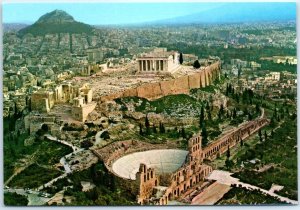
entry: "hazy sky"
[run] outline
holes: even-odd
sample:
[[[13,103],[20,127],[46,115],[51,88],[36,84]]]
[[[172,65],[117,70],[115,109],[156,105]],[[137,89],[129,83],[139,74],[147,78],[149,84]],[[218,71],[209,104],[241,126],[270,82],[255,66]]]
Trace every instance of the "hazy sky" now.
[[[24,22],[35,22],[39,17],[48,12],[50,12],[56,9],[60,9],[65,11],[74,17],[76,20],[90,24],[111,24],[134,23],[157,20],[185,15],[200,12],[220,5],[220,3],[216,4],[208,3],[184,3],[186,4],[178,3],[72,3],[44,3],[40,4],[32,3],[16,3],[12,4],[3,4],[3,23]]]
[[[3,23],[33,23],[41,16],[56,9],[60,9],[65,11],[75,18],[75,20],[89,24],[98,25],[134,23],[138,23],[171,18],[181,16],[192,14],[222,6],[226,3],[195,3],[189,2],[191,3],[7,3],[3,4]],[[236,3],[239,9],[242,7],[247,7],[247,3]]]

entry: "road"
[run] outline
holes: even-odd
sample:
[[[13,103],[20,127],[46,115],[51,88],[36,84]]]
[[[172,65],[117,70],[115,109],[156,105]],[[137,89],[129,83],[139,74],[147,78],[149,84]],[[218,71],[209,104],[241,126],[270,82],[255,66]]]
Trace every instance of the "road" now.
[[[42,185],[37,188],[37,190],[41,190],[45,188],[46,187],[50,187],[57,181],[66,177],[67,175],[67,173],[65,173],[53,179],[45,184]]]
[[[80,148],[66,141],[57,139],[57,138],[52,136],[49,134],[45,134],[44,136],[49,140],[55,141],[63,144],[72,148],[73,152],[74,151],[80,150]]]
[[[28,205],[37,206],[43,205],[51,199],[49,198],[43,197],[39,195],[41,193],[38,191],[30,190],[30,192],[27,192],[23,189],[13,188],[9,188],[11,189],[4,189],[4,192],[17,193],[17,194],[26,196],[28,200]],[[50,195],[48,194],[47,194],[48,196]]]
[[[216,180],[218,183],[223,184],[230,186],[233,184],[240,185],[245,188],[254,190],[258,190],[275,198],[278,198],[280,201],[285,202],[291,204],[297,205],[298,203],[298,201],[292,200],[288,198],[281,196],[271,191],[266,190],[253,185],[248,184],[243,182],[240,182],[239,179],[232,177],[231,178],[232,173],[225,171],[218,170],[214,170],[207,178],[209,180]]]

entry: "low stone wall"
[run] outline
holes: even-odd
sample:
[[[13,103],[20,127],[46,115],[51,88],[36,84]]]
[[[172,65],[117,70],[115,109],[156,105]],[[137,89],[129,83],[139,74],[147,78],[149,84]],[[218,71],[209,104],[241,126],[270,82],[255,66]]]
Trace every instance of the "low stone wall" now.
[[[168,95],[183,94],[188,94],[191,89],[200,88],[208,86],[216,79],[219,77],[220,71],[220,62],[217,62],[207,67],[203,70],[197,71],[195,69],[195,73],[190,75],[184,76],[174,79],[152,83],[144,84],[135,88],[127,89],[121,92],[119,92],[100,97],[99,100],[100,102],[104,102],[113,100],[117,98],[124,97],[138,97],[145,98],[149,100],[154,100]]]
[[[264,118],[260,118],[255,120],[248,122],[245,124],[228,132],[228,133],[224,135],[216,141],[210,144],[206,147],[204,148],[203,153],[205,159],[213,160],[214,159],[219,155],[223,154],[224,153],[228,150],[228,146],[230,148],[235,146],[236,144],[240,143],[240,141],[245,139],[260,129],[268,124],[269,124],[269,120],[268,120]]]

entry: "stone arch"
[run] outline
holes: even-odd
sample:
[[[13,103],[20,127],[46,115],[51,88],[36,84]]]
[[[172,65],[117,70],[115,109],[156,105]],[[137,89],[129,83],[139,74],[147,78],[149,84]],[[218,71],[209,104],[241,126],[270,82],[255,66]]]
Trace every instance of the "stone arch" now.
[[[170,201],[172,197],[172,193],[169,193],[168,196],[168,200]]]

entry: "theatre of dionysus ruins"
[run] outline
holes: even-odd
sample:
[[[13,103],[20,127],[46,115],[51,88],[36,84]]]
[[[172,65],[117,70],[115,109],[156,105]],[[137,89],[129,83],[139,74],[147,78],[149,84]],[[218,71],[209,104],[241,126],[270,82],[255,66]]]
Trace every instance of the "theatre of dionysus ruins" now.
[[[99,158],[103,160],[108,170],[116,176],[120,185],[134,192],[137,196],[137,202],[140,204],[147,204],[166,205],[171,200],[176,200],[189,189],[196,186],[201,186],[206,176],[212,172],[213,168],[203,163],[203,160],[212,160],[224,153],[229,149],[237,145],[251,135],[270,122],[262,116],[262,117],[243,124],[237,128],[232,129],[206,147],[202,148],[200,133],[189,139],[188,146],[188,151],[183,150],[179,150],[175,147],[171,145],[153,145],[146,143],[132,140],[115,142],[106,147],[92,150]]]

